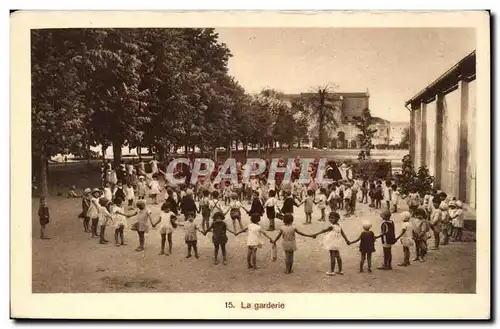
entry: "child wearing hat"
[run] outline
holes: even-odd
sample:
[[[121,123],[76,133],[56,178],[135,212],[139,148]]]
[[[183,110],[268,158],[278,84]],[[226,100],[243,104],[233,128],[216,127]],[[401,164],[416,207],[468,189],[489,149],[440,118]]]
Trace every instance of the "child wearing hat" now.
[[[396,242],[394,222],[391,219],[391,211],[387,209],[381,212],[380,216],[383,220],[381,224],[381,233],[378,237],[382,237],[382,241],[384,260],[384,264],[376,269],[385,270],[392,270],[392,245]]]
[[[368,272],[372,273],[371,269],[372,261],[372,253],[375,252],[375,247],[374,245],[377,238],[371,229],[372,226],[370,222],[366,221],[363,221],[362,226],[363,230],[357,239],[353,241],[348,243],[350,245],[360,241],[359,249],[361,256],[360,264],[359,273],[363,273],[363,271],[365,260],[367,260]]]
[[[429,232],[430,234],[430,225],[425,209],[417,208],[414,213],[416,220],[413,227],[413,238],[415,242],[416,250],[416,257],[413,261],[425,262],[425,258],[427,253],[427,241],[430,237]]]
[[[84,191],[82,199],[82,211],[78,217],[82,218],[83,220],[83,225],[85,234],[90,232],[89,227],[90,222],[90,218],[88,215],[88,211],[90,207],[91,201],[91,192],[92,192],[90,188],[86,188]]]
[[[401,213],[401,218],[403,222],[401,234],[400,232],[399,236],[395,239],[401,241],[403,248],[404,259],[402,263],[398,264],[398,266],[403,266],[405,267],[410,265],[410,247],[413,246],[412,236],[413,230],[410,222],[411,214],[407,211]]]
[[[90,201],[90,205],[89,208],[87,212],[87,217],[90,218],[91,222],[91,237],[93,238],[97,238],[98,236],[97,229],[99,218],[99,211],[100,207],[98,201],[101,195],[101,191],[97,188],[96,188],[92,190]]]
[[[41,198],[40,201],[38,212],[39,220],[41,228],[40,231],[40,238],[43,239],[51,239],[45,235],[45,231],[46,227],[50,220],[50,215],[48,206],[45,198]]]
[[[451,233],[451,219],[449,213],[449,207],[447,202],[443,201],[440,205],[441,215],[441,231],[443,238],[441,245],[447,245],[449,244],[449,240]]]
[[[147,187],[144,176],[140,175],[142,176],[139,176],[139,180],[137,184],[137,191],[138,199],[140,200],[144,200],[146,196],[147,191]]]
[[[455,203],[454,208],[455,208],[453,212],[451,212],[451,216],[454,230],[453,236],[453,240],[456,241],[462,241],[462,233],[464,226],[464,214],[462,208],[462,203],[459,199]]]

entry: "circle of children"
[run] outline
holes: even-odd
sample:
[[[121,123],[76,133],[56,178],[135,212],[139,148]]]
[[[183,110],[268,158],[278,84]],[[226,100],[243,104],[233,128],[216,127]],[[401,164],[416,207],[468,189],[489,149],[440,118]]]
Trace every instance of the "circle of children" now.
[[[262,246],[261,236],[265,236],[271,244],[273,261],[277,258],[276,240],[282,239],[282,247],[285,253],[285,273],[291,273],[296,245],[295,234],[313,238],[324,234],[323,247],[329,251],[330,265],[327,275],[343,274],[342,270],[341,245],[358,243],[361,257],[359,271],[363,273],[365,260],[371,273],[371,257],[375,249],[375,240],[381,238],[384,262],[378,269],[392,270],[392,246],[399,240],[403,247],[404,260],[399,266],[410,266],[410,248],[415,247],[416,256],[414,261],[425,262],[428,239],[434,237],[434,251],[439,248],[442,236],[442,245],[448,244],[449,240],[461,241],[464,222],[461,202],[451,198],[443,192],[433,191],[422,198],[415,187],[407,196],[403,196],[395,185],[388,181],[341,179],[328,184],[319,185],[315,179],[318,168],[318,161],[311,162],[308,168],[309,184],[298,183],[300,158],[296,158],[290,182],[283,182],[284,172],[275,173],[275,180],[267,180],[268,167],[259,175],[251,176],[247,184],[242,184],[242,172],[247,169],[240,162],[236,163],[238,178],[237,182],[223,181],[214,185],[213,180],[221,169],[220,162],[211,175],[200,177],[194,185],[189,183],[192,166],[179,164],[174,171],[174,177],[185,177],[186,184],[171,185],[167,178],[163,189],[159,182],[159,178],[166,175],[159,167],[159,162],[154,158],[150,163],[151,172],[145,173],[145,166],[142,161],[136,166],[123,163],[113,171],[110,163],[104,162],[102,169],[102,188],[85,189],[82,201],[82,211],[79,216],[83,221],[84,231],[99,239],[99,243],[106,244],[106,227],[114,229],[115,246],[125,246],[124,232],[127,227],[127,218],[135,217],[131,229],[137,232],[139,244],[135,251],[144,251],[145,235],[151,228],[158,231],[161,237],[160,255],[170,255],[172,251],[172,235],[178,226],[184,226],[187,257],[199,258],[197,243],[197,232],[205,235],[211,231],[214,248],[214,263],[218,264],[219,248],[222,254],[223,265],[227,264],[226,244],[228,240],[227,232],[237,235],[247,232],[247,261],[249,269],[257,269],[257,252]],[[381,233],[377,236],[371,230],[371,223],[363,220],[361,233],[357,239],[349,241],[340,224],[340,210],[345,211],[344,218],[354,214],[356,202],[369,203],[370,208],[381,209]],[[306,217],[305,224],[311,224],[314,204],[320,209],[321,217],[317,220],[328,223],[327,228],[312,234],[303,233],[294,226],[294,209],[303,204]],[[400,213],[403,223],[401,234],[396,235],[391,215],[395,213],[400,199],[407,199],[410,211]],[[270,224],[266,231],[274,231],[276,218],[284,222],[274,239],[258,224],[265,213]],[[159,217],[154,219],[150,208],[158,204],[158,196],[165,190],[165,197]],[[48,222],[49,215],[47,204],[41,204],[39,215],[43,229]],[[242,224],[242,209],[250,216],[250,224],[244,229]],[[224,222],[228,213],[232,223],[232,229]],[[201,214],[201,226],[195,223],[196,214]],[[285,161],[280,159],[277,167],[285,167]],[[332,168],[328,163],[325,171],[328,175]],[[243,205],[247,200],[249,209]]]

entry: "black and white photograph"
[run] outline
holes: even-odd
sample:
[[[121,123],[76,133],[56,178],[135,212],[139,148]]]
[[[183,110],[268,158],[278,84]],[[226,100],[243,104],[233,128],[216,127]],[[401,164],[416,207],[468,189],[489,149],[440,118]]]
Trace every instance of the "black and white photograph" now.
[[[39,296],[79,294],[80,298],[119,294],[182,294],[203,309],[203,293],[228,294],[215,306],[222,317],[258,317],[264,312],[280,319],[310,293],[341,299],[369,294],[466,297],[485,293],[489,285],[489,18],[486,12],[470,12],[470,26],[457,16],[449,16],[460,24],[414,25],[418,18],[408,13],[408,26],[384,24],[380,16],[374,20],[382,26],[284,24],[283,26],[227,26],[208,19],[206,26],[110,26],[97,20],[91,27],[53,25],[23,30],[30,47],[24,64],[30,75],[22,94],[32,142],[25,136],[14,143],[32,144],[25,165],[16,172],[15,148],[12,149],[12,175],[30,175],[31,190],[16,188],[23,199],[16,201],[28,218],[10,218],[13,221],[24,221],[23,244],[32,246],[25,261],[31,263],[27,291]],[[482,314],[489,314],[489,286],[485,295]],[[295,294],[293,306],[281,294]],[[266,298],[248,297],[260,293]]]

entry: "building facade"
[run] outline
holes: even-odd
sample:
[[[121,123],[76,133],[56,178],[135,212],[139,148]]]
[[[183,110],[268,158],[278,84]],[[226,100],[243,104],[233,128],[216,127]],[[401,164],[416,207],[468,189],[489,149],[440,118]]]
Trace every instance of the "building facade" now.
[[[390,144],[393,145],[399,145],[402,140],[404,133],[404,129],[409,129],[411,123],[407,122],[391,122],[390,127]]]
[[[427,166],[430,172],[435,178],[435,186],[449,194],[469,204],[470,208],[476,208],[476,155],[475,151],[476,137],[475,119],[476,115],[476,57],[474,51],[463,59],[416,95],[404,104],[410,112],[410,151],[415,167]]]
[[[338,148],[360,148],[358,137],[360,132],[355,125],[357,118],[361,117],[363,110],[369,107],[369,100],[370,96],[368,92],[338,92],[328,95],[329,104],[335,108],[334,116],[334,120],[338,123],[336,127],[329,129],[328,133],[329,141],[333,143],[331,146]],[[373,139],[373,144],[389,144],[390,138],[390,122],[380,118],[375,118],[374,128],[378,129]],[[290,103],[302,97],[312,96],[313,94],[304,93],[302,94],[290,94],[284,95],[284,99]],[[311,120],[310,125],[310,131],[317,131],[315,122]],[[313,141],[315,136],[309,135],[309,147],[313,147]],[[344,140],[339,139],[339,133],[344,136]]]

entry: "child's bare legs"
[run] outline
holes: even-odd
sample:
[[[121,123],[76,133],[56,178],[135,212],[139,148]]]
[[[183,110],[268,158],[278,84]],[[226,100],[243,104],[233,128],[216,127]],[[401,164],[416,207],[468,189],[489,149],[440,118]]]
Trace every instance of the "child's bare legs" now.
[[[325,274],[330,275],[335,275],[335,264],[336,260],[335,255],[335,250],[329,250],[330,256],[330,271]]]
[[[197,259],[199,258],[197,246],[197,241],[192,241],[191,244],[192,242],[193,251],[194,249],[195,258]]]
[[[214,264],[217,265],[218,263],[218,259],[219,245],[218,243],[214,243]]]
[[[371,253],[367,253],[367,258],[368,272],[371,272],[372,262],[372,253],[370,252]]]
[[[127,245],[124,242],[124,227],[122,224],[119,229],[119,233],[121,242],[121,245]]]
[[[292,251],[285,251],[285,273],[288,274],[292,273],[292,269],[294,256],[294,252]]]
[[[128,202],[129,209],[130,208],[132,208],[133,204],[133,199],[129,199]]]
[[[321,221],[325,221],[325,209],[321,209]]]
[[[254,270],[257,269],[256,258],[257,249],[258,248],[254,247],[252,249],[252,258],[253,268]]]
[[[386,201],[387,210],[391,211],[390,210],[391,208],[390,207],[390,201]]]
[[[248,246],[247,255],[247,261],[248,267],[249,269],[253,268],[254,264],[253,266],[252,259],[252,253],[253,255],[252,247],[250,246]]]
[[[172,233],[168,233],[167,235],[168,247],[168,253],[166,253],[166,255],[170,255],[172,252]]]
[[[208,230],[209,226],[209,216],[204,216],[202,219],[202,228],[204,231]]]
[[[190,258],[191,257],[191,253],[192,245],[190,241],[186,241],[187,247],[187,254],[186,258]]]
[[[406,266],[410,265],[410,251],[409,247],[403,246],[403,249],[404,259],[402,263],[398,264],[398,266]]]
[[[88,233],[89,231],[90,233],[89,228],[90,218],[86,217],[83,220],[84,232]]]
[[[43,239],[50,239],[49,237],[45,236],[45,232],[46,224],[41,224],[40,233],[40,238]]]
[[[334,253],[335,253],[335,257],[337,261],[338,265],[338,271],[335,273],[342,275],[343,275],[342,268],[342,259],[338,250],[335,250]]]
[[[275,229],[275,219],[273,218],[269,218],[269,226],[268,231],[274,231]]]
[[[220,245],[221,250],[223,259],[223,264],[226,265],[227,263],[226,245],[225,243]]]
[[[99,233],[100,240],[100,244],[105,244],[109,241],[105,239],[105,230],[106,226],[105,225],[101,225],[100,228],[100,235]]]
[[[98,218],[92,218],[91,221],[91,237],[93,238],[97,238],[98,236],[97,230],[98,222]]]
[[[366,257],[366,253],[362,252],[361,253],[360,265],[359,272],[362,273],[363,271],[364,264]]]
[[[463,228],[459,227],[458,229],[457,227],[456,241],[462,241],[462,236]]]
[[[134,250],[136,251],[143,251],[144,249],[145,233],[144,231],[138,231],[139,243],[139,247]]]
[[[440,233],[437,229],[433,230],[434,236],[434,247],[431,249],[435,250],[439,249],[440,239]]]
[[[166,254],[165,253],[166,236],[166,233],[162,233],[161,236],[161,250],[159,254],[160,255]]]
[[[420,254],[419,241],[415,239],[414,238],[415,248],[415,259],[414,257],[413,261],[418,261],[419,259]]]

